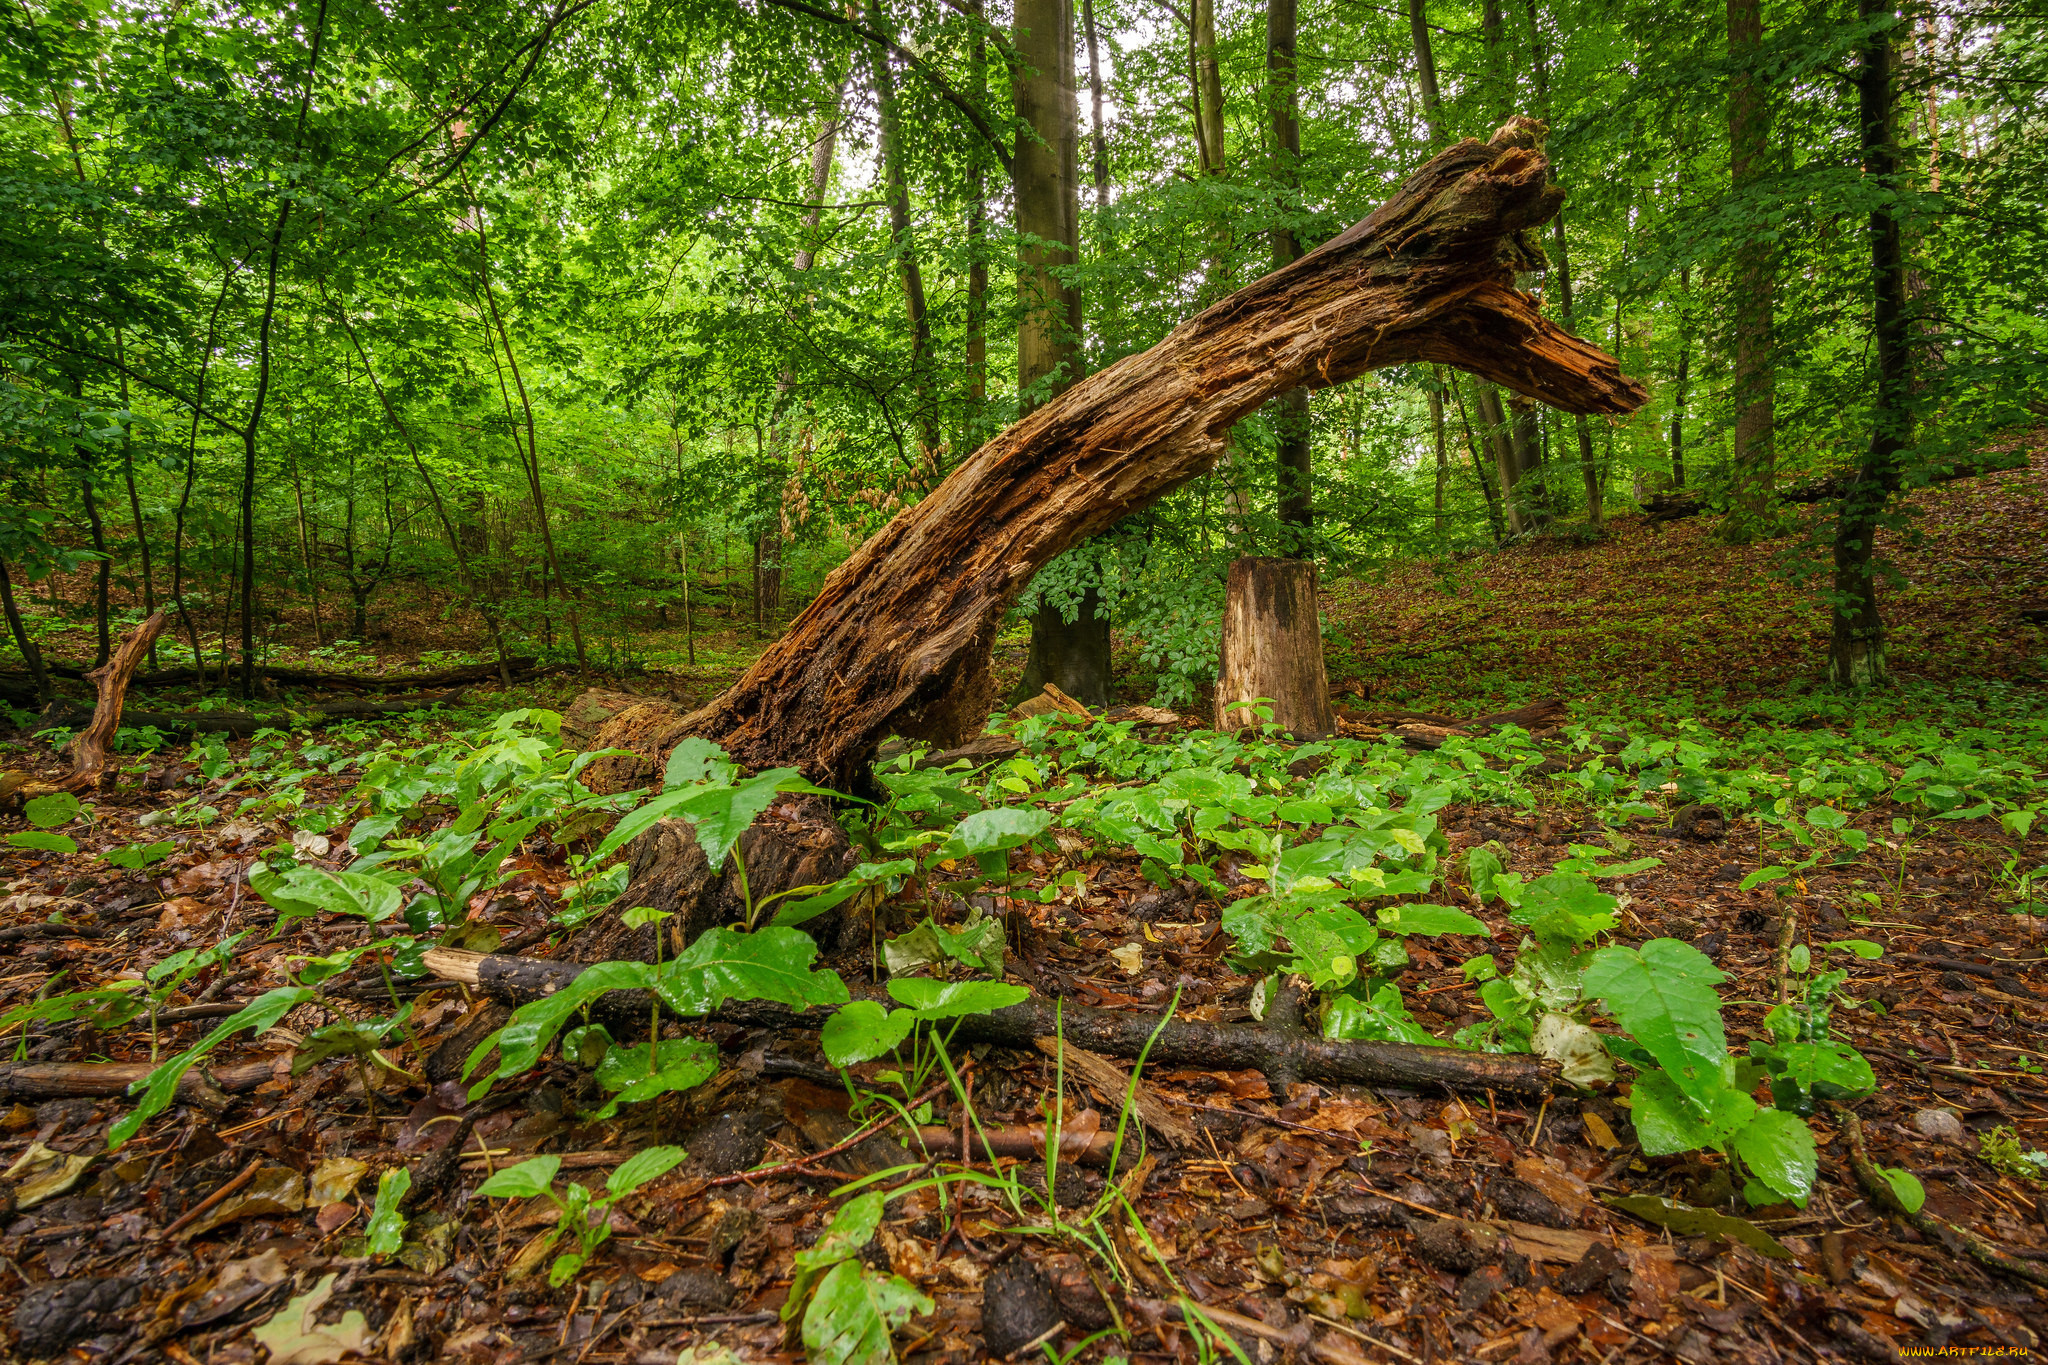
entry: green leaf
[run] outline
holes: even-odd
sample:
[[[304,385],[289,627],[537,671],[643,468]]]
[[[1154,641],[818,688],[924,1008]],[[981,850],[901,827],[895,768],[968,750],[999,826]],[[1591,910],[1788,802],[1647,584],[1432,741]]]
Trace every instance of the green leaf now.
[[[1917,1213],[1924,1206],[1926,1197],[1924,1188],[1915,1175],[1905,1169],[1879,1167],[1879,1172],[1887,1181],[1901,1205],[1909,1213]]]
[[[871,1272],[857,1259],[838,1263],[820,1283],[804,1317],[802,1335],[810,1365],[886,1365],[895,1359],[890,1334],[913,1316],[933,1312],[934,1302],[901,1277]]]
[[[670,1145],[645,1148],[637,1152],[613,1171],[606,1181],[606,1188],[614,1198],[623,1197],[665,1174],[685,1159],[686,1153],[682,1147]]]
[[[1612,929],[1618,917],[1618,899],[1599,891],[1594,883],[1576,874],[1554,872],[1515,888],[1511,920],[1529,927],[1541,943],[1584,943]],[[1495,892],[1508,899],[1498,878],[1494,885]]]
[[[1813,827],[1832,831],[1844,828],[1848,822],[1848,816],[1840,810],[1826,806],[1816,806],[1809,809],[1805,815],[1806,822]]]
[[[1867,1060],[1856,1050],[1842,1043],[1827,1041],[1794,1041],[1751,1045],[1752,1054],[1764,1060],[1772,1073],[1790,1079],[1802,1093],[1811,1094],[1819,1087],[1824,1098],[1846,1099],[1868,1094],[1876,1089],[1877,1079]]]
[[[1657,1196],[1633,1195],[1607,1198],[1606,1202],[1616,1208],[1682,1236],[1693,1237],[1721,1235],[1730,1238],[1774,1259],[1791,1260],[1794,1254],[1775,1238],[1751,1222],[1711,1210],[1696,1208]]]
[[[534,1197],[548,1192],[561,1165],[561,1156],[544,1154],[499,1170],[478,1187],[477,1194],[484,1197],[507,1198]]]
[[[1812,1133],[1804,1119],[1781,1109],[1760,1110],[1734,1137],[1734,1149],[1758,1180],[1802,1208],[1811,1194],[1817,1170],[1817,1151]]]
[[[886,1197],[881,1191],[869,1191],[847,1201],[834,1215],[832,1222],[810,1247],[800,1249],[794,1254],[791,1287],[781,1311],[782,1321],[789,1321],[801,1311],[812,1287],[825,1271],[855,1255],[874,1237],[883,1216]]]
[[[74,840],[65,835],[39,830],[14,832],[5,836],[5,843],[17,848],[66,854],[76,853],[78,846]]]
[[[36,797],[24,803],[23,813],[29,822],[39,828],[47,829],[67,823],[76,818],[82,807],[75,794],[59,791]]]
[[[364,872],[334,871],[301,864],[278,876],[260,868],[252,868],[248,884],[288,920],[320,912],[360,917],[373,924],[396,915],[402,907],[404,896],[401,886]]]
[[[267,991],[224,1020],[196,1045],[165,1062],[129,1089],[141,1095],[136,1108],[112,1126],[108,1134],[108,1150],[117,1151],[137,1134],[147,1121],[170,1105],[182,1074],[229,1037],[244,1030],[267,1031],[295,1007],[317,999],[316,993],[307,987],[289,986]]]
[[[109,864],[129,870],[138,870],[161,860],[175,850],[176,844],[170,841],[159,841],[154,843],[128,845],[102,852],[99,856]]]
[[[884,962],[892,976],[905,975],[920,968],[952,961],[997,978],[1002,976],[1006,946],[1001,920],[978,915],[956,932],[941,928],[929,917],[908,932],[883,942]]]
[[[591,965],[555,993],[519,1007],[502,1029],[476,1046],[465,1063],[463,1074],[467,1078],[490,1047],[498,1048],[499,1064],[491,1074],[471,1087],[471,1100],[480,1097],[495,1079],[520,1073],[532,1067],[571,1015],[586,1002],[610,990],[651,987],[657,980],[654,967],[640,962],[604,962]]]
[[[1739,883],[1738,889],[1746,891],[1760,885],[1785,878],[1791,874],[1791,870],[1785,867],[1773,865],[1761,868],[1746,875]]]
[[[1492,886],[1493,878],[1505,869],[1501,859],[1490,846],[1483,844],[1469,849],[1465,856],[1465,869],[1469,884],[1482,906],[1493,893]]]
[[[1718,997],[1713,987],[1727,978],[1704,954],[1679,940],[1664,938],[1649,941],[1638,951],[1612,946],[1595,951],[1586,968],[1582,985],[1589,996],[1603,999],[1621,1027],[1653,1056],[1685,1094],[1704,1105],[1711,1094],[1725,1087],[1722,1071],[1728,1056]]]
[[[846,1067],[886,1054],[907,1038],[917,1022],[915,1010],[891,1011],[878,1002],[863,1000],[844,1005],[827,1020],[821,1031],[821,1048],[835,1066]]]
[[[713,789],[686,805],[678,812],[692,822],[699,843],[711,868],[719,870],[742,834],[792,780],[802,781],[796,768],[777,768],[768,770],[730,788]]]
[[[896,978],[889,981],[886,988],[891,997],[915,1011],[921,1020],[935,1020],[987,1013],[1019,1003],[1030,996],[1028,988],[990,981],[942,982],[925,978]]]
[[[1345,1040],[1391,1040],[1427,1046],[1440,1046],[1442,1042],[1420,1027],[1412,1018],[1397,986],[1389,983],[1379,986],[1368,999],[1345,993],[1331,997],[1324,1011],[1323,1030],[1325,1038]]]
[[[370,1255],[384,1257],[395,1255],[402,1249],[406,1219],[400,1207],[404,1197],[411,1187],[411,1172],[402,1166],[385,1171],[380,1178],[372,1214],[367,1225],[367,1249]]]
[[[594,1076],[600,1087],[615,1096],[595,1117],[610,1118],[621,1105],[639,1103],[663,1094],[695,1088],[716,1074],[719,1065],[716,1045],[694,1038],[660,1040],[657,1048],[655,1069],[649,1073],[647,1044],[608,1047],[594,1069]]]
[[[1053,813],[1044,810],[1013,807],[999,807],[973,813],[960,820],[946,840],[932,855],[933,862],[1004,851],[1018,846],[1044,833],[1053,823]]]
[[[834,908],[868,886],[914,872],[917,864],[911,859],[897,859],[879,863],[862,863],[838,881],[813,895],[799,899],[784,899],[769,923],[779,926],[797,926]]]
[[[1401,904],[1380,909],[1377,914],[1380,929],[1392,934],[1433,936],[1450,934],[1489,937],[1491,932],[1484,923],[1466,913],[1451,907],[1431,904]]]
[[[1884,952],[1883,946],[1871,941],[1859,939],[1852,939],[1829,942],[1825,947],[1831,949],[1839,949],[1849,952],[1862,959],[1873,960],[1881,958]]]
[[[681,954],[662,966],[656,988],[665,1004],[681,1015],[707,1015],[728,999],[765,999],[797,1008],[843,1003],[851,997],[837,973],[810,969],[818,950],[814,940],[797,928],[768,926],[751,933],[721,926],[702,933]]]
[[[679,741],[671,751],[665,766],[662,787],[665,791],[713,779],[715,766],[730,763],[725,751],[713,742],[696,736],[689,736]]]

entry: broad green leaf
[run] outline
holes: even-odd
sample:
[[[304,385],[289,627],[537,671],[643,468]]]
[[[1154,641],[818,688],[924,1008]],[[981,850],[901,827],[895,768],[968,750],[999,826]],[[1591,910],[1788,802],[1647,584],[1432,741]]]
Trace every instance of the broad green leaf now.
[[[1753,1223],[1708,1209],[1700,1209],[1657,1196],[1633,1195],[1606,1199],[1609,1204],[1655,1225],[1687,1237],[1726,1236],[1774,1259],[1791,1260],[1794,1254],[1776,1239]]]
[[[309,906],[317,912],[358,916],[373,924],[396,915],[403,905],[403,890],[399,885],[367,873],[351,871],[336,872],[304,864],[290,869],[278,878],[258,877],[253,870],[249,880],[252,888],[288,919],[306,914]]]
[[[647,1044],[607,1046],[593,1071],[599,1086],[614,1097],[595,1117],[610,1118],[621,1105],[642,1102],[661,1094],[691,1089],[714,1076],[719,1066],[716,1046],[704,1040],[693,1038],[660,1040],[656,1055],[656,1068],[649,1074]]]
[[[960,820],[946,840],[931,857],[935,861],[999,852],[1016,847],[1044,833],[1053,824],[1053,814],[1048,811],[1015,807],[999,807],[973,813]]]
[[[23,805],[23,814],[30,823],[42,829],[48,829],[67,823],[76,818],[82,807],[75,794],[61,791],[45,794],[29,800]]]
[[[1504,870],[1503,862],[1493,849],[1483,843],[1466,851],[1464,863],[1466,875],[1471,888],[1482,905],[1494,894],[1492,888],[1493,878]]]
[[[1751,1046],[1752,1053],[1766,1060],[1773,1074],[1785,1076],[1802,1092],[1811,1094],[1820,1086],[1823,1099],[1846,1099],[1871,1093],[1876,1088],[1877,1080],[1869,1063],[1855,1049],[1834,1041],[1793,1041]]]
[[[1546,1012],[1538,1019],[1529,1045],[1533,1053],[1560,1063],[1560,1077],[1567,1083],[1584,1089],[1611,1085],[1617,1079],[1614,1065],[1598,1033],[1588,1026],[1565,1014]]]
[[[1791,875],[1791,869],[1781,866],[1773,865],[1764,867],[1750,873],[1743,877],[1738,885],[1738,889],[1746,891],[1760,885],[1779,880]]]
[[[847,1004],[834,1013],[821,1030],[821,1048],[835,1066],[846,1067],[886,1054],[907,1038],[918,1020],[914,1010],[891,1011],[878,1002],[863,1000]]]
[[[1848,822],[1848,816],[1840,810],[1826,806],[1816,806],[1809,809],[1805,815],[1806,822],[1813,827],[1832,831],[1844,828]]]
[[[710,868],[719,869],[742,834],[792,780],[802,781],[795,768],[769,769],[730,788],[716,788],[684,806],[679,813],[691,821]]]
[[[662,786],[664,792],[713,778],[715,766],[729,763],[726,753],[715,743],[697,736],[690,736],[683,739],[672,749],[665,765]]]
[[[942,982],[925,978],[894,978],[889,981],[886,988],[891,997],[917,1012],[918,1017],[925,1020],[935,1020],[987,1013],[1019,1003],[1030,996],[1028,988],[991,981]]]
[[[850,998],[844,982],[832,971],[812,971],[811,964],[818,951],[815,941],[796,928],[768,926],[751,933],[721,926],[702,933],[682,953],[661,967],[657,989],[664,1002],[679,1015],[709,1014],[728,999],[765,999],[797,1008],[843,1003]]]
[[[1781,1110],[1773,1109],[1759,1111],[1734,1137],[1734,1149],[1758,1180],[1802,1208],[1811,1194],[1817,1170],[1817,1153],[1813,1134],[1802,1117]]]
[[[1377,916],[1381,930],[1392,934],[1433,936],[1450,934],[1490,937],[1490,931],[1485,924],[1469,914],[1451,907],[1431,904],[1400,904],[1378,910]]]
[[[1324,1011],[1323,1030],[1325,1038],[1347,1040],[1391,1040],[1428,1046],[1441,1045],[1440,1041],[1416,1024],[1403,1001],[1398,987],[1390,983],[1379,986],[1367,1000],[1348,993],[1331,997]]]
[[[1727,978],[1704,954],[1679,940],[1664,938],[1645,943],[1640,952],[1610,945],[1593,953],[1582,980],[1587,996],[1603,999],[1621,1027],[1657,1060],[1680,1089],[1701,1105],[1725,1085],[1722,1070],[1728,1054],[1715,985]]]
[[[148,1120],[168,1107],[174,1098],[177,1084],[186,1071],[229,1037],[244,1030],[267,1031],[294,1008],[318,998],[310,988],[290,986],[267,991],[224,1020],[196,1045],[165,1062],[129,1089],[140,1096],[136,1108],[113,1125],[108,1134],[108,1150],[117,1151],[137,1134]]]
[[[993,977],[1002,976],[1006,945],[1001,921],[993,917],[974,917],[958,931],[944,930],[928,917],[908,932],[883,942],[884,962],[892,976],[905,975],[920,968],[955,961]]]
[[[1879,1167],[1879,1172],[1884,1177],[1902,1206],[1909,1213],[1916,1213],[1924,1206],[1926,1197],[1924,1187],[1914,1174],[1904,1169]]]
[[[913,1316],[933,1312],[935,1303],[900,1276],[871,1272],[858,1260],[843,1260],[821,1282],[804,1317],[802,1335],[810,1365],[886,1365],[895,1359],[890,1334]]]
[[[1275,812],[1276,818],[1287,823],[1306,825],[1330,823],[1334,818],[1334,812],[1329,805],[1321,801],[1310,799],[1296,799],[1282,802]]]
[[[499,1050],[499,1066],[472,1087],[470,1099],[479,1098],[496,1078],[518,1074],[532,1067],[572,1014],[588,1001],[613,989],[647,988],[657,981],[654,967],[640,962],[604,962],[588,966],[571,981],[552,994],[517,1008],[503,1029],[477,1045],[465,1063],[463,1074],[466,1078],[494,1045]]]
[[[1832,941],[1824,946],[1830,949],[1838,949],[1852,953],[1859,958],[1873,960],[1881,958],[1884,952],[1883,946],[1872,941],[1859,939]]]
[[[670,1145],[645,1148],[637,1152],[613,1171],[606,1181],[606,1188],[614,1198],[623,1197],[665,1174],[685,1159],[686,1153],[681,1147]]]
[[[911,859],[897,859],[878,863],[862,863],[837,882],[813,895],[797,899],[785,899],[778,907],[770,922],[774,925],[794,927],[829,911],[869,886],[914,872],[917,864]]]
[[[543,1155],[500,1169],[478,1187],[477,1194],[484,1197],[507,1198],[534,1197],[548,1192],[561,1165],[561,1156]]]
[[[102,859],[112,865],[129,870],[139,870],[161,860],[175,850],[176,844],[167,840],[144,844],[134,844],[104,851],[100,855]]]
[[[395,1255],[402,1249],[406,1219],[401,1207],[403,1199],[411,1187],[411,1174],[408,1168],[401,1166],[386,1170],[380,1178],[372,1213],[367,1226],[368,1251],[370,1255],[384,1257]]]
[[[1502,878],[1495,878],[1494,890],[1514,906],[1510,918],[1515,922],[1529,927],[1541,943],[1585,943],[1612,929],[1618,917],[1617,898],[1600,892],[1593,882],[1578,874],[1554,872],[1513,889],[1512,895],[1502,885]]]
[[[782,1321],[789,1321],[802,1311],[811,1286],[831,1267],[854,1256],[875,1236],[884,1212],[886,1197],[881,1191],[869,1191],[849,1200],[834,1214],[832,1222],[811,1246],[797,1250],[794,1255],[791,1287],[781,1311]]]
[[[1746,1092],[1727,1087],[1711,1094],[1703,1107],[1682,1094],[1665,1074],[1656,1070],[1639,1073],[1630,1093],[1631,1117],[1646,1155],[1667,1155],[1724,1145],[1732,1134],[1750,1121],[1759,1106]]]
[[[43,830],[30,830],[7,834],[4,842],[13,847],[30,850],[69,854],[77,852],[78,847],[75,841],[68,836]]]

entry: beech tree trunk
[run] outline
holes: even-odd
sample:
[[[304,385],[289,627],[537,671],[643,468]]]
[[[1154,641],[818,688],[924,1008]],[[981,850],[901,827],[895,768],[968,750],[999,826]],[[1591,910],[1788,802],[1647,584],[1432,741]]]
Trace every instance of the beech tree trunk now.
[[[1316,568],[1311,561],[1241,556],[1231,566],[1223,625],[1219,677],[1215,694],[1216,728],[1228,731],[1261,723],[1249,704],[1262,697],[1272,705],[1272,721],[1299,740],[1324,738],[1336,733],[1319,628]]]
[[[1775,480],[1774,459],[1775,370],[1773,356],[1775,263],[1771,244],[1755,235],[1736,249],[1733,276],[1733,367],[1731,396],[1735,409],[1731,452],[1736,500],[1742,513],[1733,529],[1738,539],[1746,537],[1770,504]],[[1727,33],[1731,72],[1729,86],[1730,189],[1735,196],[1750,195],[1769,172],[1771,111],[1766,92],[1756,70],[1761,61],[1763,25],[1761,0],[1728,0]]]
[[[1532,232],[1556,213],[1564,192],[1548,184],[1541,123],[1514,118],[1487,143],[1469,139],[1432,158],[1371,216],[1309,254],[1205,310],[1155,345],[1075,384],[968,457],[930,496],[895,518],[830,575],[815,599],[737,684],[678,727],[716,742],[747,766],[795,763],[820,782],[850,782],[888,733],[949,741],[981,721],[989,692],[988,653],[1002,612],[1045,562],[1212,467],[1230,425],[1286,389],[1335,385],[1379,367],[1420,362],[1453,365],[1569,412],[1627,413],[1648,397],[1603,351],[1557,327],[1513,281],[1544,262]]]

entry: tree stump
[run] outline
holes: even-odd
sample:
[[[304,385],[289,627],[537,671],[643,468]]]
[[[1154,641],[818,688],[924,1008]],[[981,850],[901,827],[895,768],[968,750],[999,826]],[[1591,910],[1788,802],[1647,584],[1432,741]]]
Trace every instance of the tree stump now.
[[[1222,731],[1260,724],[1249,704],[1262,697],[1271,703],[1273,722],[1297,739],[1324,738],[1336,733],[1336,719],[1330,701],[1319,626],[1316,567],[1311,561],[1262,557],[1240,557],[1231,566],[1223,625],[1220,668],[1215,694],[1216,726]]]

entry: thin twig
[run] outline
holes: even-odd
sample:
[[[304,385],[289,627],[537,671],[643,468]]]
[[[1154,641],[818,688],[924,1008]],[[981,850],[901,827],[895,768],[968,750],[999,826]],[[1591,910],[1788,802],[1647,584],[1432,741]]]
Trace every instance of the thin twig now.
[[[826,1149],[770,1167],[753,1169],[712,1178],[706,1182],[707,1188],[746,1183],[800,1171],[816,1162],[835,1155],[857,1145],[878,1130],[887,1126],[895,1120],[896,1114],[888,1113],[872,1121],[841,1141]],[[905,1108],[912,1111],[944,1090],[948,1082],[941,1082],[911,1101]]]
[[[259,1154],[241,1172],[217,1189],[162,1231],[159,1237],[167,1239],[182,1231],[233,1194],[251,1182],[269,1159]]]

